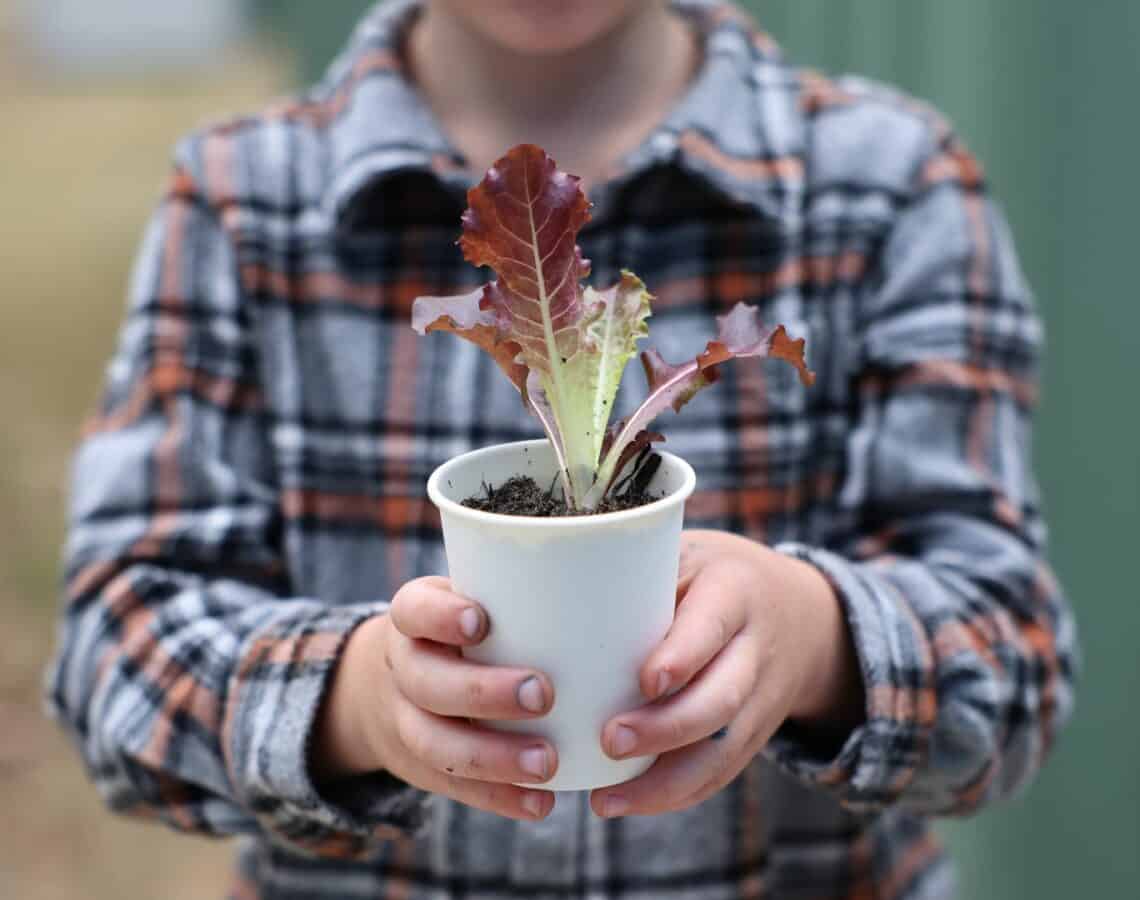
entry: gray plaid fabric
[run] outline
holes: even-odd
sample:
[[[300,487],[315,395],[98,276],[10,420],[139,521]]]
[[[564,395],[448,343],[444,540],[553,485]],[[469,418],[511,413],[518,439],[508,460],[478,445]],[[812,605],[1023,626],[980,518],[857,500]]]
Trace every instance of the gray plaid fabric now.
[[[740,364],[661,429],[700,476],[687,522],[747,535],[813,562],[831,578],[845,605],[867,687],[866,723],[830,746],[786,727],[726,790],[684,813],[603,821],[590,814],[584,794],[562,794],[549,820],[528,825],[472,810],[379,773],[318,792],[304,759],[316,710],[345,637],[411,577],[445,571],[438,517],[424,496],[425,478],[438,463],[473,447],[539,435],[508,382],[475,348],[449,336],[418,339],[408,325],[415,296],[457,292],[482,281],[454,247],[464,189],[477,179],[446,139],[402,69],[398,42],[416,7],[404,0],[376,8],[322,84],[304,98],[195,134],[181,144],[169,186],[143,242],[119,349],[108,371],[105,395],[76,458],[60,647],[51,672],[50,699],[111,808],[199,833],[246,836],[232,896],[276,898],[738,897],[941,898],[952,894],[952,872],[926,823],[930,817],[968,813],[1027,784],[1071,710],[1076,647],[1073,619],[1043,558],[1044,530],[1028,457],[1041,332],[1008,232],[974,161],[938,115],[905,97],[857,79],[830,80],[795,68],[734,7],[686,0],[676,6],[705,36],[705,63],[688,95],[603,186],[581,241],[599,284],[633,268],[657,295],[651,340],[670,360],[694,353],[713,332],[715,316],[743,299],[806,340],[818,383],[809,391],[778,366]],[[633,407],[641,388],[631,376],[619,394],[619,414]]]

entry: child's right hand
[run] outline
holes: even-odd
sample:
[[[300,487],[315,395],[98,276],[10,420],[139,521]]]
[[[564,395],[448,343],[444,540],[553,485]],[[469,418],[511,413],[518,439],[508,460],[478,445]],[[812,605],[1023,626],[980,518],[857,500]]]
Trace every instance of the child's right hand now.
[[[557,751],[543,738],[500,731],[478,724],[481,719],[535,719],[547,713],[554,703],[553,688],[547,675],[530,669],[490,666],[462,658],[459,647],[478,644],[489,631],[488,615],[479,605],[452,592],[448,579],[434,576],[406,583],[396,594],[389,613],[366,621],[354,631],[344,648],[318,720],[310,764],[318,780],[384,769],[411,785],[502,816],[528,820],[542,819],[554,808],[553,792],[516,787],[511,781],[542,783],[552,777],[557,767]]]

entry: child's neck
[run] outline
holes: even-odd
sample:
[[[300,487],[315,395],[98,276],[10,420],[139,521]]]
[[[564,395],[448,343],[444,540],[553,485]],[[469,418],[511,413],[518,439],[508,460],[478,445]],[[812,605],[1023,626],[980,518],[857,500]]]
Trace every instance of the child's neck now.
[[[548,150],[563,169],[581,175],[587,183],[600,181],[616,161],[637,146],[667,114],[688,84],[699,63],[700,51],[694,32],[662,2],[642,4],[627,20],[593,43],[561,56],[516,54],[486,41],[432,3],[412,30],[406,50],[414,76],[449,137],[474,170],[486,169],[509,147],[522,142],[536,143]]]

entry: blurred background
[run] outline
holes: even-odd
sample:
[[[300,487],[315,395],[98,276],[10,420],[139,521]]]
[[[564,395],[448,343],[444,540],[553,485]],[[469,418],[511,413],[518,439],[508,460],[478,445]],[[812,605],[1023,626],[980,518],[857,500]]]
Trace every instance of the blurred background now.
[[[1140,683],[1140,599],[1131,562],[1140,506],[1140,293],[1133,272],[1140,184],[1135,161],[1140,139],[1140,4],[1132,0],[999,0],[753,0],[746,4],[796,61],[831,72],[852,71],[893,82],[943,108],[987,166],[991,183],[1007,209],[1047,323],[1049,350],[1035,454],[1052,528],[1052,556],[1077,608],[1086,659],[1077,715],[1030,794],[973,819],[944,825],[961,863],[964,899],[1136,897],[1140,887],[1140,721],[1131,702]],[[66,470],[80,422],[91,407],[122,313],[126,276],[145,220],[157,196],[175,139],[206,120],[253,109],[317,76],[368,0],[324,4],[295,0],[0,0],[0,368],[0,615],[0,810],[0,898],[132,899],[221,897],[231,848],[105,815],[74,754],[40,711],[40,675],[52,643]]]

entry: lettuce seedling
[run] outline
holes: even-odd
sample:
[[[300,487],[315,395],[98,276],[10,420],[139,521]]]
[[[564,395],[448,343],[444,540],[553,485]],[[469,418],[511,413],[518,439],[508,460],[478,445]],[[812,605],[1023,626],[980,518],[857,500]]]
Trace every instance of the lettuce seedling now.
[[[700,390],[718,380],[720,364],[738,357],[775,357],[793,364],[807,386],[815,380],[804,361],[804,340],[790,340],[783,327],[762,328],[756,308],[740,303],[718,320],[719,333],[697,357],[673,366],[652,349],[641,354],[650,395],[628,419],[610,424],[612,408],[625,367],[647,334],[652,297],[638,276],[623,270],[619,283],[602,291],[581,284],[591,268],[577,244],[578,234],[590,217],[590,206],[577,178],[559,170],[541,147],[523,144],[513,148],[490,168],[481,183],[470,190],[459,243],[467,262],[493,269],[498,279],[467,294],[448,297],[419,297],[413,305],[413,326],[419,334],[450,330],[487,351],[519,390],[526,405],[539,418],[558,459],[566,502],[575,509],[592,510],[607,495],[628,463],[661,436],[648,429],[653,420],[668,407],[678,411]]]

